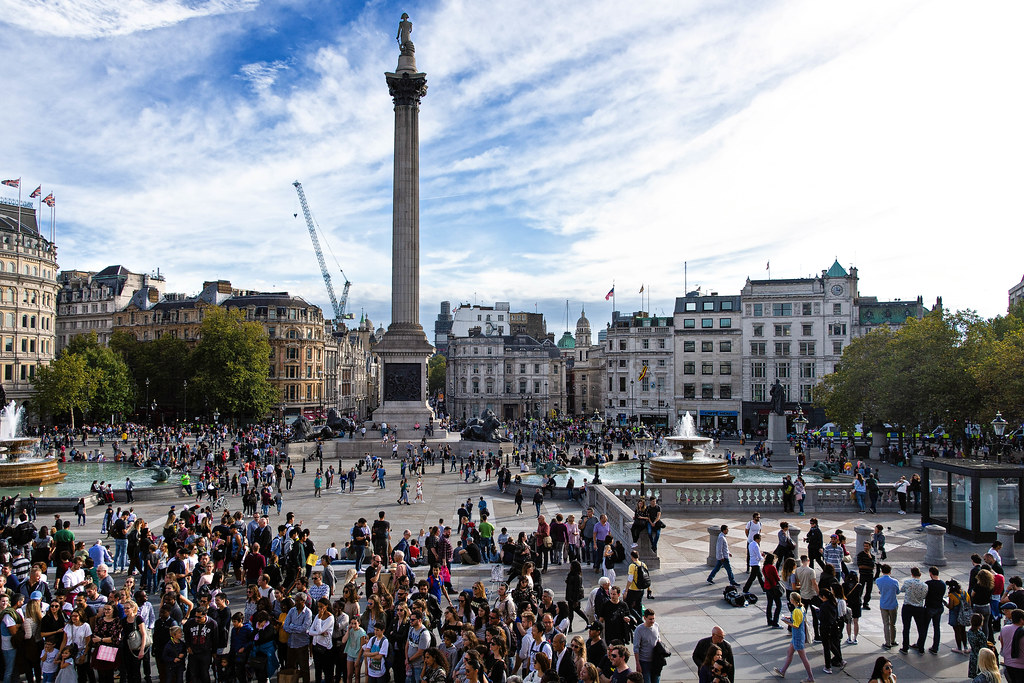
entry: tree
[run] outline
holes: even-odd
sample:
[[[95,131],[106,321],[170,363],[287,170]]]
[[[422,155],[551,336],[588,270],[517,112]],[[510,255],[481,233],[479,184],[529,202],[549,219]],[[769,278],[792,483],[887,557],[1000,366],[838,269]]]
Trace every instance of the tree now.
[[[245,321],[243,312],[210,307],[206,310],[200,331],[200,341],[190,355],[191,377],[189,381],[190,388],[195,387],[196,400],[205,402],[212,408],[230,415],[264,417],[279,400],[278,392],[268,380],[271,346],[266,332],[259,323]]]
[[[183,381],[189,377],[190,352],[186,341],[166,333],[153,341],[139,342],[132,333],[122,330],[117,330],[111,335],[110,347],[123,357],[132,375],[139,400],[156,402],[158,406],[176,406],[183,400]],[[150,380],[147,393],[146,379]]]
[[[121,354],[109,348],[100,346],[96,332],[86,335],[78,335],[72,338],[62,353],[83,357],[87,365],[93,372],[94,383],[90,403],[93,417],[103,419],[111,415],[116,415],[133,412],[136,396],[136,386],[130,371]]]
[[[83,414],[89,410],[95,390],[97,371],[89,368],[84,356],[79,354],[62,353],[54,362],[37,370],[34,382],[35,395],[32,400],[37,412],[55,415],[69,414],[72,429],[75,424],[74,410],[78,408]]]
[[[428,380],[428,393],[433,394],[444,391],[446,376],[446,358],[442,353],[437,353],[429,359],[427,368]]]

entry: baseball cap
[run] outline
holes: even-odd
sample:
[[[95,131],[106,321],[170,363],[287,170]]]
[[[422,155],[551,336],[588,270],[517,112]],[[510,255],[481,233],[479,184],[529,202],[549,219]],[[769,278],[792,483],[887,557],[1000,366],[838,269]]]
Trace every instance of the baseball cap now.
[[[838,540],[839,538],[840,537],[836,534],[832,534],[830,538],[834,540]]]
[[[599,622],[595,622],[591,624],[590,624],[588,628],[590,630],[596,630],[600,632],[603,631],[603,626],[604,625]]]
[[[32,600],[42,600],[43,596],[43,594],[39,591],[34,591],[30,594],[29,599]]]
[[[1017,605],[1012,602],[1001,603],[999,607],[1000,611],[1007,610],[1013,610],[1018,609]]]

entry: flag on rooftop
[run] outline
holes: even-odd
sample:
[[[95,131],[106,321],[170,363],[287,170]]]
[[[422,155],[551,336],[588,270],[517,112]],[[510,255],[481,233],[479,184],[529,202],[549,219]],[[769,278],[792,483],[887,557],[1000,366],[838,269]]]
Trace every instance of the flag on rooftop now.
[[[2,181],[2,185],[16,188],[20,188],[20,178],[16,179],[7,179]]]
[[[640,289],[639,292],[641,295],[644,291],[644,286],[643,283]]]
[[[43,197],[42,202],[52,208],[55,206],[55,199],[52,192],[44,198]]]
[[[40,185],[30,194],[30,198],[36,198],[40,196],[41,194],[41,185]]]
[[[607,300],[611,299],[614,294],[614,286],[613,286],[606,295],[605,299]]]

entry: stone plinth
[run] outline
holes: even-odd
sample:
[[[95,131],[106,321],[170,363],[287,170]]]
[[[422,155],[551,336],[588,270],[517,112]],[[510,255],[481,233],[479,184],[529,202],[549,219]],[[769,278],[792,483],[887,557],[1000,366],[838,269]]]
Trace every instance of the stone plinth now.
[[[793,555],[799,565],[800,550],[799,547],[799,538],[803,530],[791,524],[788,529],[790,538],[793,544]]]
[[[707,529],[709,536],[709,553],[706,562],[707,566],[714,567],[717,562],[717,539],[721,532],[720,525],[716,525],[714,526],[708,525]]]
[[[874,532],[873,527],[865,524],[859,524],[854,527],[856,535],[856,543],[855,547],[850,554],[855,558],[857,554],[863,550],[863,545],[865,542],[870,543]]]
[[[766,444],[772,451],[772,464],[774,469],[796,469],[797,464],[796,458],[791,452],[786,421],[786,417],[773,412],[769,414]]]

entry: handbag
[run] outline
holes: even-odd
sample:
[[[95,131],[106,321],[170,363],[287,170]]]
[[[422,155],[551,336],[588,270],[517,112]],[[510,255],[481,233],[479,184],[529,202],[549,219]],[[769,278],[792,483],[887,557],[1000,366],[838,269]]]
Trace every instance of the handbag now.
[[[544,547],[547,548],[551,548],[553,545],[553,541],[551,537],[552,536],[545,536],[543,542]]]
[[[96,659],[100,661],[112,663],[116,661],[118,653],[118,649],[109,645],[100,645],[97,650],[96,655]]]

